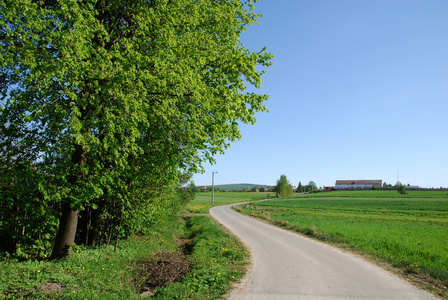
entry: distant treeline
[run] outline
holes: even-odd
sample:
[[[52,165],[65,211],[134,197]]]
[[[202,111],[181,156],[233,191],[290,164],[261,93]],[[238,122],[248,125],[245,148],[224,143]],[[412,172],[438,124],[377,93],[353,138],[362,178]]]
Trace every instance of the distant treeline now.
[[[273,187],[265,185],[249,184],[243,183],[241,184],[235,184],[215,185],[214,187],[215,191],[224,192],[259,192],[272,191]],[[196,192],[208,192],[212,191],[212,186],[196,186]]]
[[[436,188],[416,188],[412,187],[404,186],[405,190],[425,191],[448,191],[448,188],[442,188],[444,187]],[[350,190],[372,190],[372,188],[347,188],[343,189],[333,189],[321,190],[324,192],[331,191]],[[377,187],[373,189],[376,190],[398,190],[398,188],[396,187]]]

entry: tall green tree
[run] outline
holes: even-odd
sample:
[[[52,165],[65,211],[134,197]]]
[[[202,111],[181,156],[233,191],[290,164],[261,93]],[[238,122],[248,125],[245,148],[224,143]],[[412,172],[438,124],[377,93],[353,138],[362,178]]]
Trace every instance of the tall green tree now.
[[[317,186],[314,181],[310,181],[307,186],[307,191],[313,191],[317,190]]]
[[[275,187],[276,197],[285,197],[292,196],[292,187],[287,178],[286,175],[281,175],[279,179],[278,179]]]
[[[123,230],[122,224],[143,213],[146,220],[153,220],[168,212],[174,205],[173,199],[181,172],[198,172],[204,160],[213,162],[213,155],[224,152],[231,142],[240,138],[238,123],[254,124],[256,112],[267,110],[263,104],[268,96],[246,91],[246,83],[260,88],[262,72],[256,70],[256,65],[269,66],[272,55],[265,51],[251,52],[240,42],[240,34],[248,26],[257,22],[258,15],[253,13],[253,1],[177,0],[84,0],[0,0],[0,99],[4,104],[0,112],[0,151],[5,164],[10,167],[2,169],[10,187],[15,184],[9,170],[20,170],[19,164],[26,165],[26,172],[33,171],[40,178],[35,189],[40,192],[41,206],[48,200],[60,207],[60,218],[52,258],[65,257],[78,232],[85,243],[106,232]],[[84,223],[78,224],[79,214]],[[129,228],[139,227],[129,223]]]

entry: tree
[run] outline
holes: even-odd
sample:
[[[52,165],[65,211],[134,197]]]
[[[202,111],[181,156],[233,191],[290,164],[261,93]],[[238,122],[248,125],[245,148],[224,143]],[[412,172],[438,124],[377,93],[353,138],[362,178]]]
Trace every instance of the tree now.
[[[393,187],[392,184],[387,184],[385,181],[383,184],[383,188],[392,188]]]
[[[310,181],[307,186],[308,190],[309,191],[313,191],[317,190],[317,186],[314,181]]]
[[[265,51],[251,52],[245,48],[239,39],[246,26],[256,23],[258,16],[253,13],[252,1],[233,0],[222,2],[211,0],[187,1],[102,0],[82,1],[60,0],[0,0],[0,99],[4,105],[0,110],[0,151],[11,168],[5,169],[10,187],[13,181],[10,170],[18,170],[21,163],[40,178],[33,190],[40,193],[37,201],[43,210],[49,201],[62,208],[52,258],[65,257],[76,235],[89,244],[92,239],[116,232],[117,236],[127,230],[143,230],[176,206],[174,199],[181,172],[200,172],[204,161],[214,162],[213,155],[224,152],[231,142],[241,138],[237,123],[254,124],[256,112],[267,110],[263,104],[267,96],[245,91],[247,83],[260,88],[262,72],[256,70],[256,65],[269,66],[272,55]],[[148,222],[136,224],[136,216]],[[80,213],[82,222],[78,224]]]
[[[286,175],[281,175],[279,179],[278,179],[275,187],[276,197],[285,197],[292,196],[292,187],[288,180],[287,179]]]
[[[303,192],[303,187],[300,181],[299,182],[297,189],[298,194],[299,193]]]
[[[196,187],[193,181],[191,181],[193,174],[191,173],[185,173],[180,176],[177,191],[177,197],[179,200],[179,204],[182,208],[183,207],[194,199],[196,192]]]
[[[407,193],[405,189],[405,185],[404,187],[401,183],[398,187],[397,191],[399,191],[397,192],[403,195],[407,194]]]

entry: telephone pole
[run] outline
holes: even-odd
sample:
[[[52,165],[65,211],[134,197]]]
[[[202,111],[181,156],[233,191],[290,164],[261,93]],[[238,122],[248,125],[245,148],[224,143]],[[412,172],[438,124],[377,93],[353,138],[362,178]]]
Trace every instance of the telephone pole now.
[[[212,172],[212,201],[211,203],[213,207],[214,205],[214,174],[219,172]]]

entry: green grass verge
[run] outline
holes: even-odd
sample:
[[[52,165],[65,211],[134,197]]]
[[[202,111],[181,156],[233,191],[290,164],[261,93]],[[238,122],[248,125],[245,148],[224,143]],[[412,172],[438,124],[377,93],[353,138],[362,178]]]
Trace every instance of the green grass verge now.
[[[194,265],[190,272],[184,280],[171,284],[164,288],[159,289],[155,295],[155,299],[218,299],[230,289],[232,284],[242,278],[245,273],[248,255],[247,250],[241,245],[240,241],[215,224],[209,217],[202,216],[193,217],[187,221],[187,226],[190,237],[193,244],[193,250],[190,257]]]
[[[271,198],[275,196],[275,193],[255,192],[214,192],[214,206],[230,204],[242,202],[246,202],[260,200],[267,198]],[[207,214],[212,206],[211,204],[212,198],[212,192],[199,192],[201,193],[196,193],[195,198],[187,207],[187,212],[194,214],[202,213],[200,214]]]
[[[433,191],[409,191],[407,195],[401,195],[394,191],[336,191],[338,192],[309,194],[254,204],[258,209],[247,209],[242,206],[238,209],[243,212],[268,221],[272,223],[304,234],[366,255],[381,263],[386,263],[404,276],[409,277],[442,296],[447,296],[448,276],[448,198],[447,192]]]
[[[155,299],[211,299],[218,298],[229,290],[232,283],[236,281],[244,275],[246,251],[237,239],[231,236],[207,217],[193,217],[186,221],[181,218],[176,218],[167,223],[151,236],[136,236],[120,242],[117,252],[113,252],[113,247],[97,249],[85,249],[81,247],[76,248],[69,259],[58,261],[39,260],[19,261],[3,256],[0,262],[0,298],[7,299],[141,299],[139,284],[146,280],[139,267],[145,259],[152,257],[155,253],[167,251],[174,251],[179,247],[178,238],[190,238],[189,256],[192,263],[192,268],[189,273],[176,282],[155,291]]]

